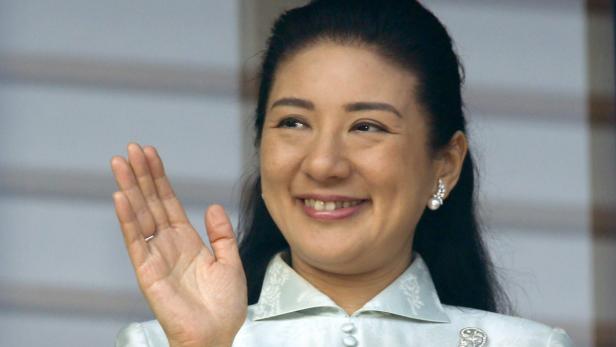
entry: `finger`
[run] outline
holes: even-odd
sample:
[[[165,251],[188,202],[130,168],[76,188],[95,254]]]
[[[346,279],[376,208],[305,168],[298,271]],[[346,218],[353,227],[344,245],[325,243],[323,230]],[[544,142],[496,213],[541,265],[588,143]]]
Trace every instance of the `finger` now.
[[[118,218],[124,238],[124,241],[128,251],[131,261],[135,267],[139,267],[146,259],[148,252],[148,247],[144,238],[150,235],[144,235],[136,216],[128,199],[124,193],[120,192],[115,192],[113,196],[116,214]]]
[[[222,206],[218,205],[212,205],[207,209],[205,216],[205,221],[207,233],[215,256],[217,260],[228,264],[241,265],[241,263],[236,238],[233,232],[232,226]]]
[[[166,210],[169,221],[172,224],[185,224],[189,223],[185,211],[175,193],[165,173],[165,170],[161,159],[156,149],[151,146],[145,146],[144,151],[149,167],[158,195],[162,202]]]
[[[157,230],[165,230],[169,225],[169,220],[165,208],[158,195],[149,167],[147,160],[143,151],[138,144],[132,143],[128,145],[128,150],[129,162],[135,175],[137,183],[142,193],[146,203],[153,217],[157,227]]]
[[[147,205],[136,180],[134,173],[129,164],[123,157],[118,156],[114,156],[111,161],[111,167],[119,189],[125,194],[131,206],[132,210],[135,214],[142,230],[145,234],[150,235],[154,233],[156,229],[156,225],[153,217]]]

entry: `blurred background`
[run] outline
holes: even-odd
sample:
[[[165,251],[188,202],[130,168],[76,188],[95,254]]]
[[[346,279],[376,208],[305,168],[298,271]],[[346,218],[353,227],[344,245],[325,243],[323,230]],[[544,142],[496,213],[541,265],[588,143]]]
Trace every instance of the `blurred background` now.
[[[128,141],[157,145],[169,174],[196,227],[203,233],[203,211],[210,202],[222,203],[236,220],[241,178],[254,164],[250,119],[254,105],[256,69],[273,18],[283,10],[304,1],[200,0],[164,1],[0,0],[0,346],[112,346],[117,331],[129,322],[152,319],[151,312],[140,296],[115,217],[111,197],[115,189],[108,161],[114,154],[124,154]],[[492,0],[432,0],[423,2],[445,23],[455,41],[468,75],[465,94],[471,141],[480,169],[481,213],[487,227],[486,238],[518,315],[566,329],[579,346],[616,346],[616,121],[614,115],[614,12],[611,0]]]

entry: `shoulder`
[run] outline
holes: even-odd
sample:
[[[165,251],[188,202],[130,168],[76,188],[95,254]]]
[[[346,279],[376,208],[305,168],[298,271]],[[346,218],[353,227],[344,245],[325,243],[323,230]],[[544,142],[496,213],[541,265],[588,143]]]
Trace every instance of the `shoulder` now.
[[[139,322],[134,322],[126,326],[119,331],[116,337],[115,343],[115,347],[169,347],[168,340],[160,324],[157,320],[149,320],[151,321]],[[249,326],[252,325],[252,317],[254,314],[254,309],[249,306],[248,315],[238,335],[244,334]]]
[[[117,334],[115,342],[115,347],[167,347],[169,346],[167,338],[160,324],[157,320],[149,320],[151,321],[139,322],[134,322],[122,328]],[[248,327],[253,324],[254,306],[248,306],[248,314],[244,323],[238,334],[245,333]]]
[[[564,330],[526,319],[463,307],[442,305],[451,322],[441,325],[442,329],[459,335],[459,341],[468,341],[468,347],[474,341],[476,346],[480,346],[478,339],[486,338],[487,346],[545,347],[574,347],[573,343]],[[140,323],[132,323],[121,330],[116,339],[116,347],[168,347],[167,339],[158,321],[154,320]],[[288,320],[278,320],[259,323],[253,320],[255,306],[249,306],[248,313],[244,324],[238,333],[236,344],[241,345],[254,345],[255,334],[263,338],[270,333],[271,325],[284,325]],[[434,334],[442,333],[431,329]],[[263,329],[254,329],[258,325]]]
[[[462,334],[471,335],[484,335],[490,343],[489,345],[499,346],[548,347],[573,347],[574,344],[564,330],[556,327],[552,327],[532,320],[469,308],[455,306],[443,305],[446,312],[450,319],[450,325]]]
[[[138,323],[132,323],[120,330],[116,338],[115,347],[168,347],[168,342],[163,330],[158,321],[154,320]]]

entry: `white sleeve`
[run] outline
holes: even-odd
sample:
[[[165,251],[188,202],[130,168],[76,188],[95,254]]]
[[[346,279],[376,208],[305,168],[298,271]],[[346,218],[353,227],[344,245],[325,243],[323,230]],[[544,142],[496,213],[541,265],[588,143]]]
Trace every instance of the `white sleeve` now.
[[[150,321],[142,323],[132,323],[121,330],[116,337],[115,346],[118,347],[168,347],[168,342],[163,330],[157,321]]]
[[[564,330],[560,328],[553,328],[550,336],[548,340],[547,347],[575,347],[572,340]]]

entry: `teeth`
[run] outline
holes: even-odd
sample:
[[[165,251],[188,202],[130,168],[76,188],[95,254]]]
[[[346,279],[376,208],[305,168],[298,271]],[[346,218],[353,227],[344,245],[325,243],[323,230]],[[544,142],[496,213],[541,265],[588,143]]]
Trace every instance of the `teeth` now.
[[[360,200],[352,201],[327,201],[327,202],[319,200],[311,199],[305,199],[304,202],[305,206],[310,207],[318,211],[333,211],[340,208],[346,208],[358,205],[361,201]]]

